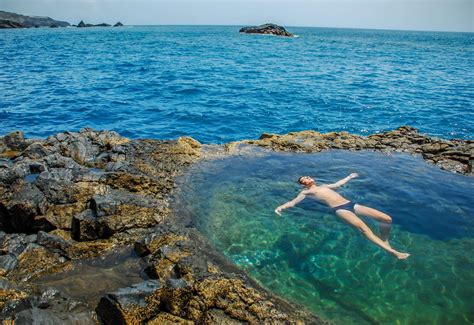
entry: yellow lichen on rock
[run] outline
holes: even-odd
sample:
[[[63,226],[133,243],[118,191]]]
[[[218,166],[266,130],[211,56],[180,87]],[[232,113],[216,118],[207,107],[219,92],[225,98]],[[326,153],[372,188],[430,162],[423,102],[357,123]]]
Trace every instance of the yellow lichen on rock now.
[[[177,316],[165,312],[161,312],[158,316],[148,321],[147,322],[148,325],[191,325],[195,324],[193,321],[187,320]]]

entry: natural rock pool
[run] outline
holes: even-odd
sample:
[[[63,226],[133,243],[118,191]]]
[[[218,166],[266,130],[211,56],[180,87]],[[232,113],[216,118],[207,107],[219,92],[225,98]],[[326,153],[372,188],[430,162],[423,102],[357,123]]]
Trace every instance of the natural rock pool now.
[[[176,203],[181,212],[191,216],[195,226],[210,239],[217,249],[246,271],[263,286],[285,298],[303,305],[317,314],[337,324],[471,324],[474,320],[474,224],[474,179],[442,170],[426,163],[421,158],[402,154],[389,155],[367,151],[359,152],[330,151],[316,154],[289,154],[260,152],[209,161],[196,165],[178,183],[179,192]],[[301,188],[296,182],[300,175],[311,175],[322,183],[332,183],[353,172],[359,173],[360,177],[351,181],[337,191],[353,201],[377,208],[391,215],[393,219],[391,242],[394,248],[412,254],[408,260],[400,261],[369,242],[359,232],[340,221],[329,209],[308,198],[297,206],[283,212],[283,217],[279,217],[273,212],[277,206],[295,197]],[[377,234],[378,226],[370,220],[364,219]]]
[[[79,301],[86,303],[92,308],[96,307],[101,297],[109,292],[138,283],[143,282],[146,277],[142,272],[144,264],[136,255],[131,247],[126,247],[120,249],[114,250],[103,256],[76,261],[72,263],[66,272],[55,273],[38,278],[34,282],[38,287],[44,290],[51,288],[63,291],[71,297]]]

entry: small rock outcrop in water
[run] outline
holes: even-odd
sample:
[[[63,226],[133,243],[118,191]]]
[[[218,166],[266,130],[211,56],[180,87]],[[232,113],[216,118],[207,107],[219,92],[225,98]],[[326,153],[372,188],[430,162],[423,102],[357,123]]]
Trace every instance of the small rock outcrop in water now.
[[[81,28],[92,27],[109,27],[112,25],[104,23],[98,24],[93,24],[83,23],[85,22],[81,20],[77,26],[77,27]]]
[[[284,28],[280,26],[273,24],[263,24],[265,25],[246,27],[244,27],[239,30],[240,33],[255,34],[268,34],[272,35],[289,37],[293,37],[294,35],[290,33]]]
[[[9,12],[4,11],[0,11],[0,28],[20,28],[43,27],[66,27],[71,25],[67,22],[55,20],[49,17],[45,17],[27,16]]]
[[[171,211],[168,199],[173,190],[174,179],[203,157],[213,157],[196,140],[186,137],[171,141],[151,140],[129,140],[114,132],[83,129],[79,132],[59,133],[44,140],[28,139],[19,131],[0,137],[0,319],[28,324],[37,319],[45,323],[95,323],[97,319],[106,324],[176,323],[180,324],[295,323],[325,324],[323,320],[267,292],[215,250],[195,228],[189,226],[189,216],[178,215]],[[427,137],[409,126],[383,133],[363,136],[340,132],[320,133],[312,131],[295,132],[284,135],[264,134],[257,140],[246,140],[213,147],[218,156],[235,154],[241,147],[259,146],[274,150],[294,152],[316,152],[330,149],[396,151],[419,154],[427,161],[449,170],[473,176],[474,142],[470,140],[444,140]],[[135,252],[145,264],[143,282],[113,290],[103,295],[96,306],[72,299],[63,292],[52,290],[37,291],[32,282],[39,277],[69,269],[74,261],[105,254],[108,250],[132,244]]]
[[[121,27],[124,25],[120,22],[118,22],[112,27]]]

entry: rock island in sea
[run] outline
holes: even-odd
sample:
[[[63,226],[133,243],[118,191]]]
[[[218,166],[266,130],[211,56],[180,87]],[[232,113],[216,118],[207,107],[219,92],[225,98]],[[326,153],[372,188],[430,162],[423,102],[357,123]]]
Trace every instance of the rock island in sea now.
[[[240,33],[251,34],[260,34],[271,35],[289,37],[294,37],[294,35],[290,33],[283,27],[279,26],[275,24],[268,23],[258,26],[254,26],[244,27],[239,30]]]
[[[344,132],[319,133],[310,130],[283,135],[263,134],[260,139],[235,142],[224,145],[202,145],[188,136],[175,140],[129,140],[114,132],[83,129],[79,132],[64,132],[42,139],[25,139],[23,132],[14,132],[0,138],[0,305],[2,319],[29,323],[36,321],[56,323],[77,322],[85,324],[100,321],[106,324],[141,323],[217,324],[243,322],[254,324],[269,323],[291,323],[326,324],[324,320],[266,291],[214,249],[189,220],[173,211],[170,204],[175,179],[199,160],[232,155],[247,146],[259,146],[273,150],[296,152],[315,152],[329,149],[395,151],[422,155],[425,160],[447,170],[473,176],[474,142],[470,140],[441,140],[422,135],[412,127],[402,127],[395,130],[365,137]],[[37,285],[44,276],[66,274],[77,262],[106,255],[122,247],[131,247],[143,266],[139,274],[143,280],[123,287],[112,287],[101,295],[93,306],[59,289],[44,289]],[[100,283],[90,283],[91,290]]]

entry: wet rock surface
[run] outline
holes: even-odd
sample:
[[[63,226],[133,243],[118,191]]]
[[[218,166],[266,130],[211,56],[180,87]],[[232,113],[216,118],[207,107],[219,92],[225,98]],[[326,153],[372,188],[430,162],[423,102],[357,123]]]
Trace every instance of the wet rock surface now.
[[[114,132],[83,129],[79,132],[64,132],[42,139],[26,139],[21,131],[0,137],[0,318],[22,323],[40,320],[46,323],[71,323],[88,324],[100,321],[107,324],[149,323],[153,324],[174,323],[178,324],[299,323],[323,324],[323,320],[267,292],[212,248],[191,223],[171,210],[169,200],[173,191],[174,179],[199,159],[230,155],[239,151],[242,146],[251,147],[258,146],[274,150],[298,152],[315,152],[329,149],[399,151],[422,155],[428,161],[448,170],[472,175],[474,142],[470,141],[433,139],[420,134],[414,128],[402,127],[396,130],[366,137],[341,132],[324,134],[308,131],[279,135],[265,134],[258,140],[250,140],[203,148],[199,142],[187,137],[172,141],[148,140],[129,140]],[[135,253],[143,263],[142,281],[123,288],[113,289],[102,297],[97,306],[78,300],[57,289],[39,288],[33,282],[44,276],[68,271],[73,263],[109,252],[133,244]]]
[[[289,37],[293,37],[294,35],[290,33],[284,28],[280,26],[273,24],[268,23],[270,24],[265,24],[258,26],[254,26],[244,27],[239,30],[240,33],[253,34],[263,34],[280,36]]]

